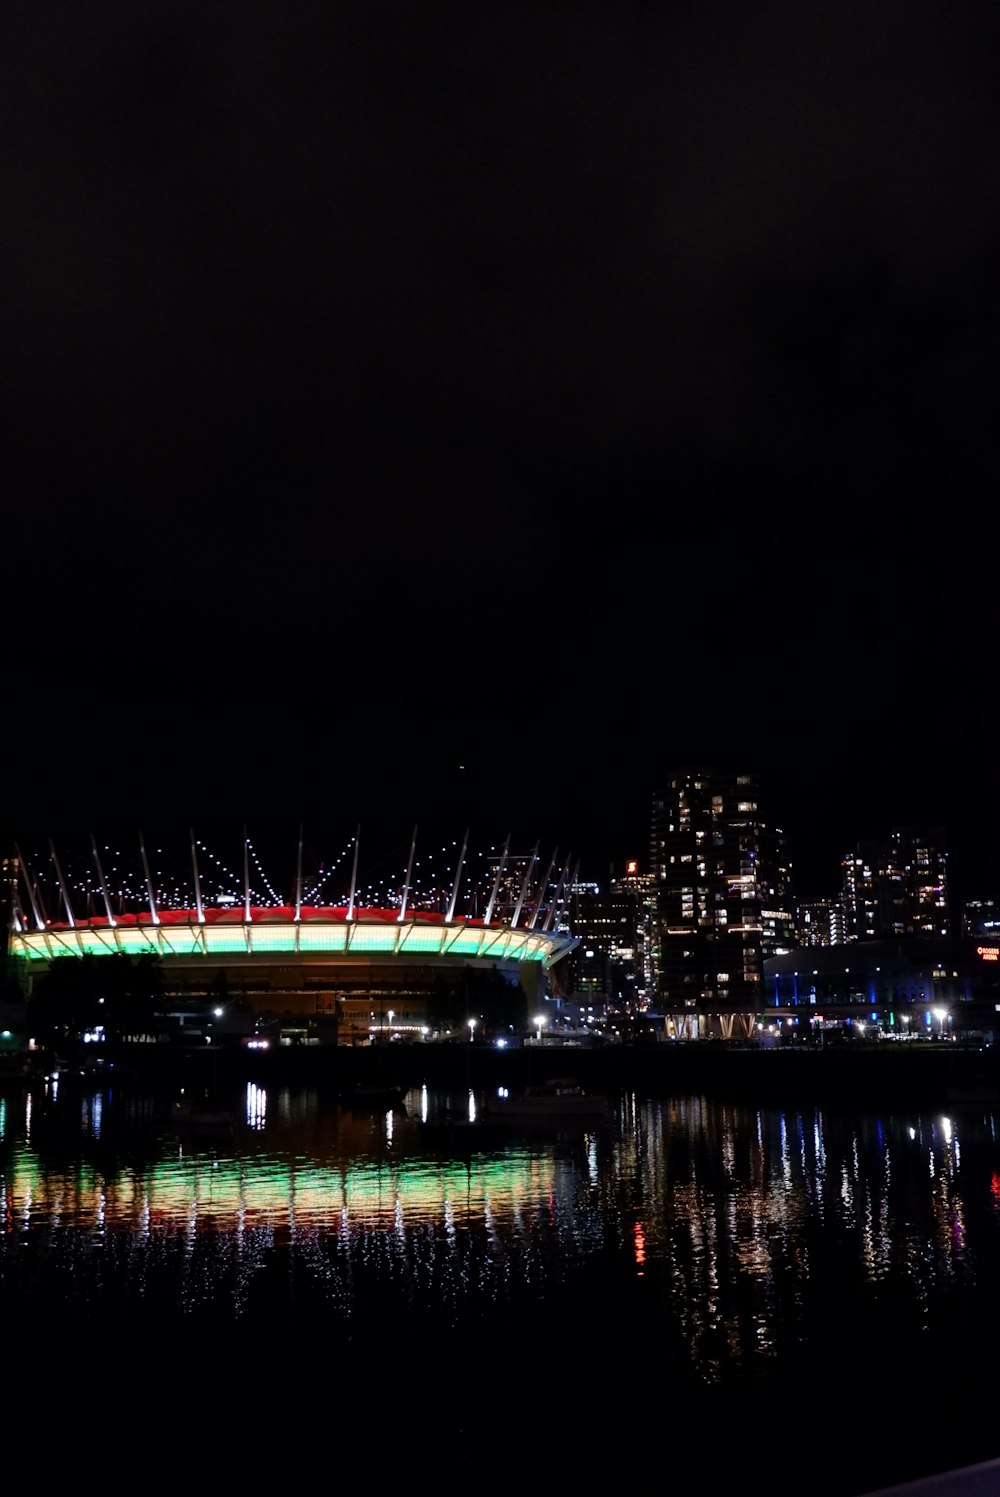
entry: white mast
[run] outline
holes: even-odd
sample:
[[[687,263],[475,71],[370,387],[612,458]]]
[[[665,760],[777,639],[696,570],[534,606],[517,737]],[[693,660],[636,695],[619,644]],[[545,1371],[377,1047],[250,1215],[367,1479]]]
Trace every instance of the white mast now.
[[[113,927],[117,924],[112,913],[109,892],[99,855],[95,838],[92,833],[91,838],[92,850],[100,881],[104,899],[107,917],[109,925]]]
[[[58,858],[53,842],[50,837],[49,846],[52,860],[54,864],[68,922],[71,928],[75,928],[75,921],[71,907],[67,890]]]
[[[349,898],[349,903],[346,918],[349,922],[354,919],[354,913],[359,847],[360,825],[359,823],[356,830],[352,875]]]
[[[146,850],[143,837],[140,830],[139,839],[144,870],[152,922],[155,926],[160,924],[159,916],[156,908],[155,897]]]
[[[196,851],[196,843],[193,829],[190,829],[190,835],[196,906],[198,924],[204,924],[204,918]]]
[[[539,893],[534,905],[532,915],[528,926],[528,930],[534,930],[537,919],[555,865],[558,849],[556,848],[553,852],[547,872],[540,886]]]
[[[568,855],[567,860],[563,867],[553,898],[542,927],[543,932],[548,932],[552,927],[557,908],[561,905],[563,889],[570,866]]]
[[[488,926],[490,922],[501,879],[507,858],[511,835],[509,832],[504,844],[500,861],[483,923]]]
[[[453,921],[463,866],[469,838],[469,828],[466,829],[457,865],[453,890],[445,921],[449,924]]]
[[[511,929],[515,928],[517,924],[530,882],[530,878],[537,861],[539,846],[539,842],[536,842],[524,878],[517,903],[511,921]]]
[[[402,902],[398,922],[402,923],[405,919],[410,889],[410,884],[415,853],[416,838],[418,827],[414,826],[408,865],[403,891]]]
[[[299,922],[301,918],[302,890],[302,867],[303,845],[303,827],[300,822],[299,832],[296,879],[295,911],[294,918],[295,922]]]
[[[243,866],[244,888],[244,916],[246,924],[252,921],[251,911],[249,875],[249,845],[245,825],[243,831]]]

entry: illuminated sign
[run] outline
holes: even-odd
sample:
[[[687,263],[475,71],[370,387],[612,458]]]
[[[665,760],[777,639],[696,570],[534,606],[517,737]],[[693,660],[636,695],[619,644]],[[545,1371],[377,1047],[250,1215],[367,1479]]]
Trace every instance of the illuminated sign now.
[[[996,962],[1000,961],[1000,947],[996,946],[977,946],[976,953],[982,960],[990,962]]]
[[[633,874],[637,873],[637,860],[631,860],[627,862],[627,874]]]

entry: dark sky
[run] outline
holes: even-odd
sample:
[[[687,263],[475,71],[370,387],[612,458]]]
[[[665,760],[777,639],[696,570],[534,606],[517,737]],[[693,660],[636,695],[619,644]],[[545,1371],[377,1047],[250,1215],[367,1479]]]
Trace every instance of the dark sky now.
[[[824,892],[846,847],[904,822],[944,822],[968,878],[1000,886],[995,735],[1000,11],[964,3],[589,4],[494,7],[355,3],[10,5],[2,20],[2,598],[9,640],[0,829],[17,839],[142,822],[348,826],[374,819],[471,825],[485,837],[573,847],[595,871],[647,848],[650,793],[668,769],[695,759],[746,763],[764,775],[767,804],[791,838],[806,892]]]

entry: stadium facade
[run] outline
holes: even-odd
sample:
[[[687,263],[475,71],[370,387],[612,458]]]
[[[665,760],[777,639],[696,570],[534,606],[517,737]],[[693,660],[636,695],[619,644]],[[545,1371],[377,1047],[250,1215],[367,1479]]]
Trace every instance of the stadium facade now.
[[[8,964],[27,999],[58,958],[156,957],[167,995],[180,1013],[225,994],[246,1025],[264,1018],[279,1024],[282,1034],[319,1041],[332,1035],[363,1043],[380,1034],[409,1039],[427,1033],[430,1007],[459,1002],[486,973],[521,991],[520,1008],[544,1001],[554,966],[578,944],[565,924],[570,872],[553,854],[543,874],[538,845],[528,854],[511,853],[509,836],[503,846],[470,855],[468,837],[417,860],[418,838],[414,828],[403,874],[362,873],[360,827],[334,857],[305,864],[301,829],[290,898],[275,888],[244,832],[238,876],[191,832],[184,859],[147,845],[141,835],[130,855],[91,840],[87,852],[61,856],[51,842],[41,860],[16,849],[8,864]]]

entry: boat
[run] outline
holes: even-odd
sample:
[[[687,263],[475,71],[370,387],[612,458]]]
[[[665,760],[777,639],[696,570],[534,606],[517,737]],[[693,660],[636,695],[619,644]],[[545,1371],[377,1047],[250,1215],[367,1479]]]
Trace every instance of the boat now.
[[[507,1118],[523,1121],[543,1120],[588,1121],[596,1122],[610,1118],[612,1110],[609,1098],[602,1094],[590,1092],[575,1077],[566,1076],[552,1078],[527,1086],[520,1092],[510,1092],[502,1086],[493,1097],[486,1098],[483,1112],[492,1119]]]
[[[995,1107],[1000,1106],[1000,1089],[988,1083],[979,1084],[972,1083],[965,1085],[953,1085],[945,1088],[945,1098],[947,1103],[953,1106],[978,1106]]]
[[[997,1107],[1000,1103],[1000,1085],[995,1066],[983,1063],[961,1064],[956,1063],[951,1066],[945,1080],[944,1093],[946,1102],[953,1106],[978,1106]]]
[[[177,1128],[179,1132],[200,1135],[215,1135],[236,1133],[236,1117],[232,1110],[210,1107],[206,1105],[198,1106],[183,1097],[174,1103],[170,1115],[172,1124]]]
[[[339,1100],[345,1105],[352,1108],[375,1110],[396,1110],[402,1107],[409,1089],[405,1086],[385,1083],[360,1083],[340,1091]]]

